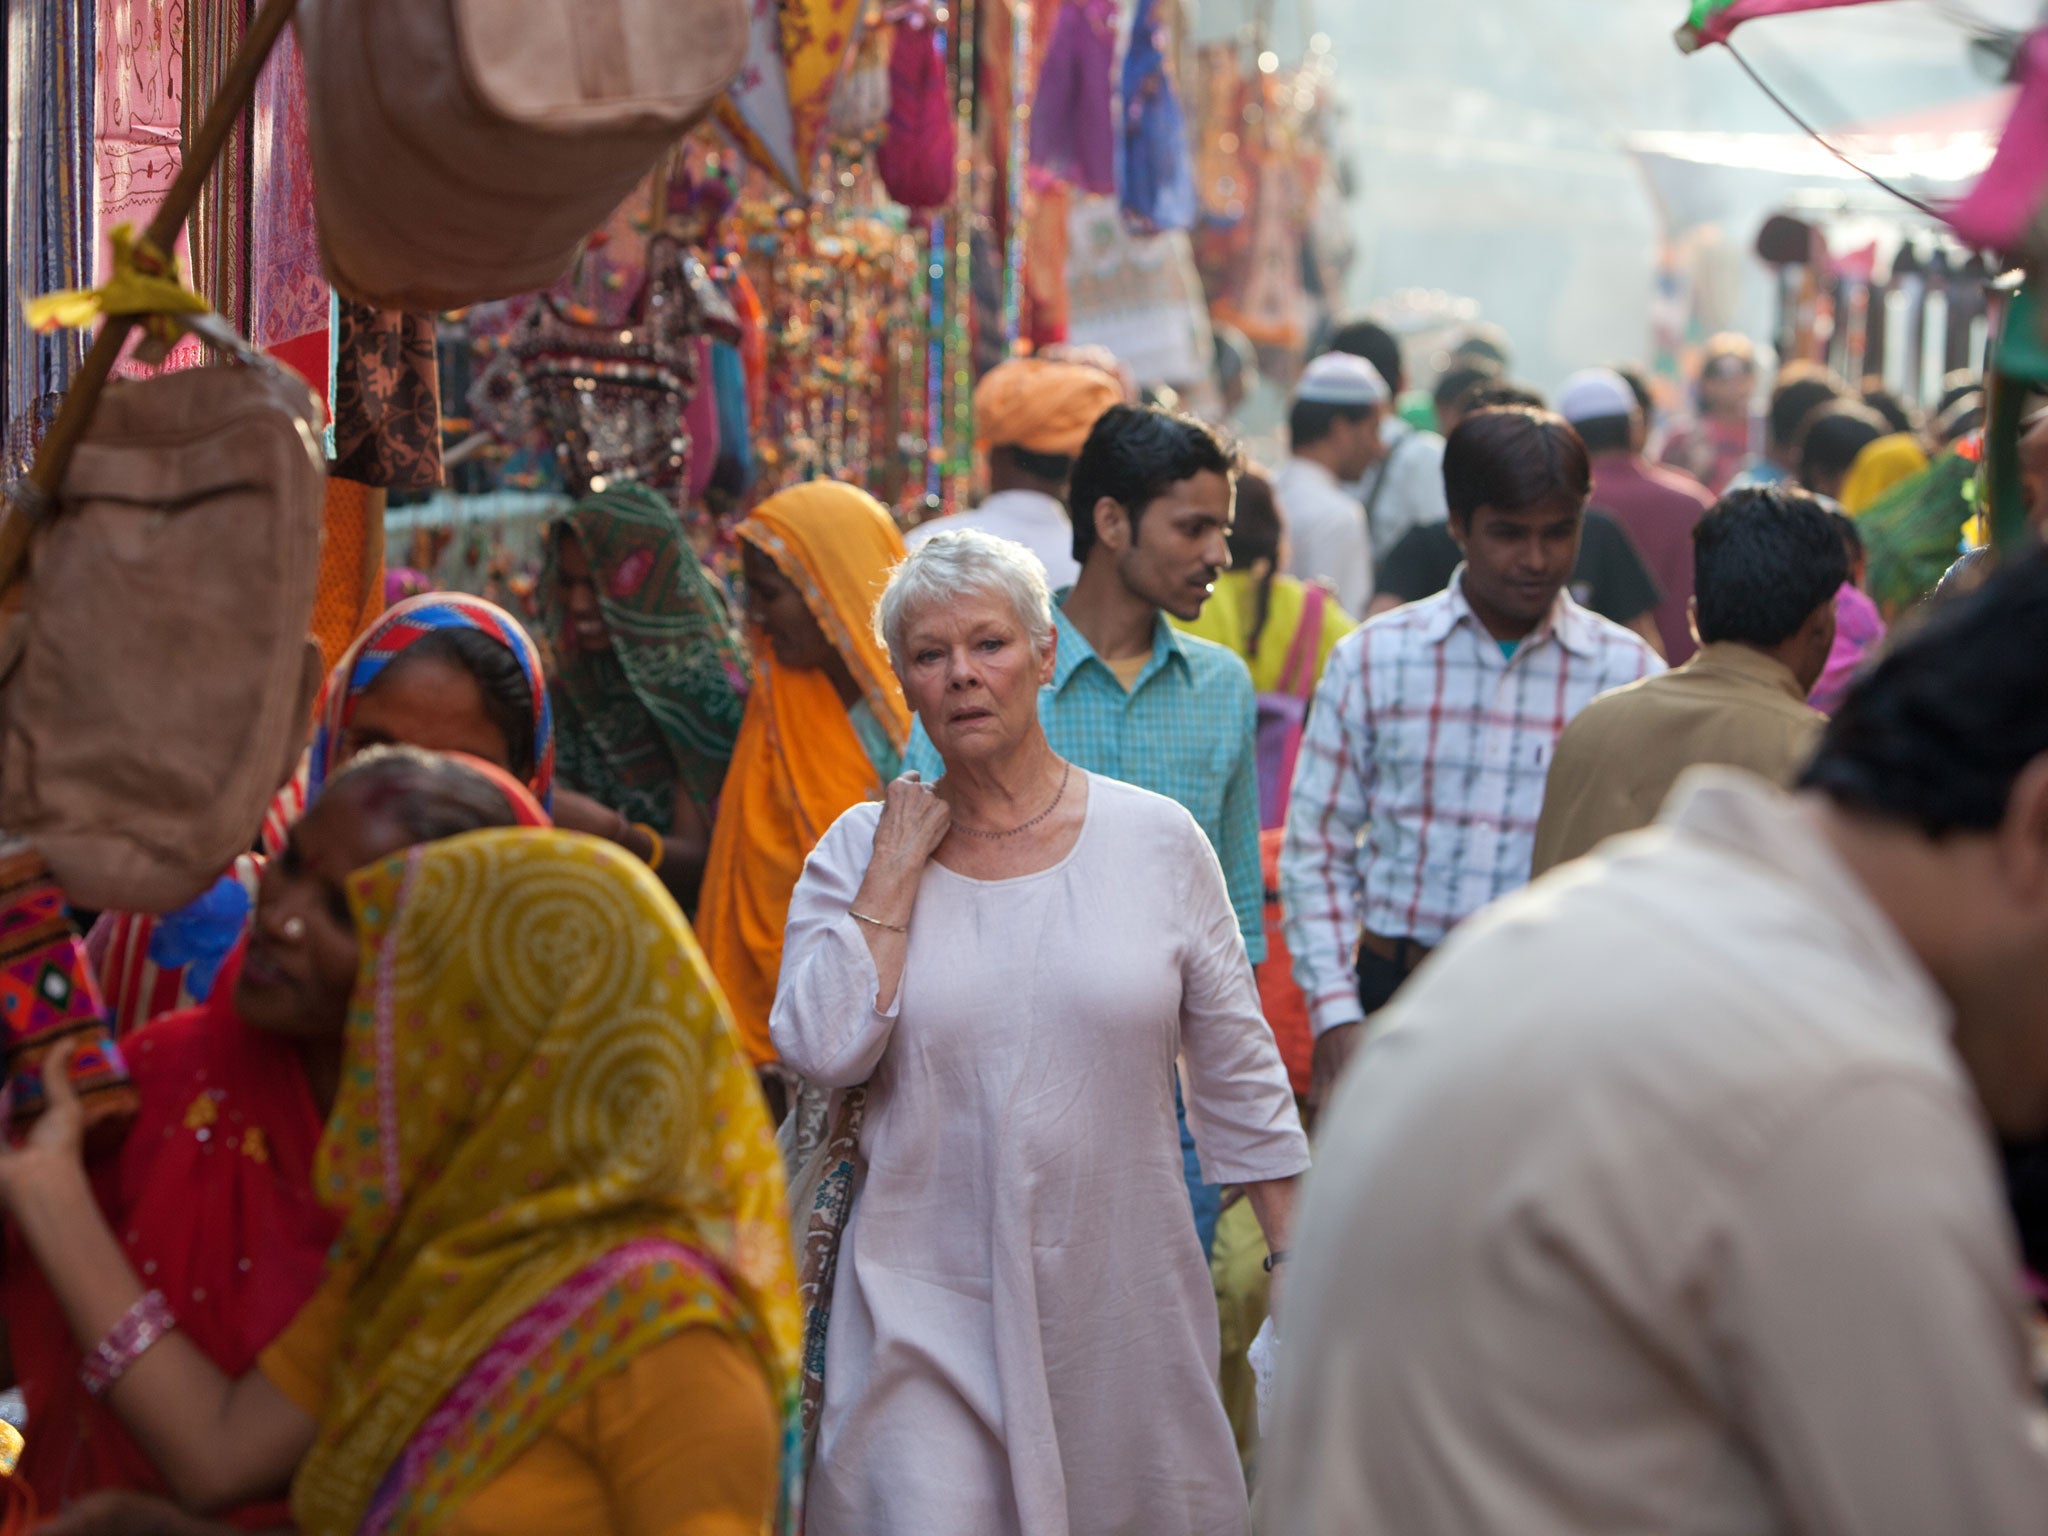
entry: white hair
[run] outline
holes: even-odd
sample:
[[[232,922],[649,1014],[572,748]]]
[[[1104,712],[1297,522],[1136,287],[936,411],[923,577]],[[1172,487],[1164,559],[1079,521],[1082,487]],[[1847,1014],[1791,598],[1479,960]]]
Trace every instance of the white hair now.
[[[1052,643],[1054,631],[1050,590],[1040,560],[1024,545],[975,529],[941,531],[920,544],[893,573],[877,607],[875,629],[900,672],[904,663],[902,653],[912,616],[930,607],[949,605],[972,593],[997,594],[1008,601],[1034,649],[1041,651]]]

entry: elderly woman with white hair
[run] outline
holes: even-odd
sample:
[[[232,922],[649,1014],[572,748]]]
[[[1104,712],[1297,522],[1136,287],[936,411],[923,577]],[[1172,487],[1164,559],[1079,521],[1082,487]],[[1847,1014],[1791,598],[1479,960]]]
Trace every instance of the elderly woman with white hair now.
[[[1206,1178],[1244,1185],[1277,1257],[1285,1253],[1295,1185],[1309,1154],[1214,852],[1190,814],[1173,800],[1077,769],[1053,753],[1037,717],[1039,690],[1052,677],[1056,646],[1046,583],[1026,550],[982,533],[937,534],[896,570],[876,617],[904,690],[948,768],[936,787],[907,776],[838,820],[814,850],[793,899],[771,1035],[784,1063],[822,1087],[866,1086],[860,1175],[839,1258],[825,1349],[823,1403],[806,1502],[809,1536],[952,1536],[967,1531],[1042,1536],[1244,1536],[1246,1490],[1216,1382],[1217,1325],[1212,1288],[1185,1191],[1175,1114],[1176,1059]]]

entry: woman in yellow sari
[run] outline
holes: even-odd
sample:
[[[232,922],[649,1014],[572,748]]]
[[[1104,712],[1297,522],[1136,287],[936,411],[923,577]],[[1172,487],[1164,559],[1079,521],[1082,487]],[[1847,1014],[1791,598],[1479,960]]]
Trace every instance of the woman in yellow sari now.
[[[554,830],[482,831],[421,848],[353,876],[350,894],[361,957],[339,1094],[315,1159],[315,1190],[342,1218],[327,1282],[248,1374],[231,1382],[175,1329],[176,1298],[145,1290],[80,1187],[76,1101],[53,1084],[50,1110],[22,1149],[0,1156],[0,1192],[42,1261],[109,1400],[187,1506],[216,1509],[290,1484],[293,1513],[306,1536],[584,1532],[642,1536],[763,1536],[784,1507],[798,1321],[780,1166],[754,1082],[675,905],[640,861],[608,844]]]
[[[872,623],[876,603],[906,548],[894,521],[878,500],[849,485],[821,480],[785,490],[763,502],[738,529],[758,677],[734,749],[704,877],[697,930],[712,970],[730,1002],[742,1045],[757,1066],[774,1061],[768,1029],[790,899],[811,849],[843,812],[863,800],[876,799],[899,772],[910,725],[909,709]]]

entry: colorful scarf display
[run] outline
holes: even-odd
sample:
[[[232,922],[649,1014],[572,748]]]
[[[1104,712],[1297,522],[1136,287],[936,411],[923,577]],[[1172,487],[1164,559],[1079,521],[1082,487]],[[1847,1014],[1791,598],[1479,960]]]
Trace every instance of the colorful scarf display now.
[[[332,1263],[352,1278],[339,1358],[316,1443],[294,1480],[293,1509],[306,1536],[426,1530],[492,1480],[606,1375],[685,1328],[711,1326],[747,1344],[759,1357],[778,1399],[793,1411],[799,1323],[782,1171],[758,1090],[690,933],[669,897],[640,862],[599,840],[546,831],[479,832],[417,849],[354,877],[352,899],[363,952],[339,1097],[316,1158],[316,1189],[343,1219]]]
[[[708,811],[718,798],[744,715],[747,677],[741,645],[722,591],[692,551],[674,506],[645,486],[625,485],[585,499],[565,514],[550,542],[548,571],[543,578],[544,603],[555,627],[553,643],[557,666],[553,689],[561,777],[568,783],[632,820],[670,832],[679,786]],[[612,649],[595,655],[578,649],[568,635],[555,561],[564,534],[573,534],[587,559]]]
[[[337,765],[337,758],[358,701],[390,664],[411,645],[440,629],[474,628],[500,641],[513,653],[532,688],[536,727],[534,749],[535,768],[528,785],[545,806],[551,803],[555,755],[555,739],[552,712],[540,657],[529,635],[508,612],[482,599],[458,593],[436,592],[409,599],[386,612],[355,644],[330,676],[319,705],[309,768],[309,800]]]
[[[746,708],[706,866],[698,929],[714,974],[728,996],[743,1045],[757,1063],[775,1059],[766,1026],[779,972],[789,901],[808,854],[832,823],[852,805],[881,795],[883,782],[831,680],[822,670],[783,668],[764,643],[756,645],[756,684]],[[899,754],[909,735],[910,713],[872,622],[875,608],[892,570],[906,555],[902,538],[887,510],[869,494],[841,482],[816,481],[783,491],[763,502],[737,530],[737,537],[763,551],[801,592],[829,642],[844,659],[871,713]]]

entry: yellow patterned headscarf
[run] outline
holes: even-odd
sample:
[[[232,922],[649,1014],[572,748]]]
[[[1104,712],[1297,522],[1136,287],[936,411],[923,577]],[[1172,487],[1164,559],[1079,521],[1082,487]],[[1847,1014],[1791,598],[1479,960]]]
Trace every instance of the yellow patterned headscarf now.
[[[646,867],[605,842],[551,830],[486,831],[421,847],[357,875],[351,888],[364,960],[351,1010],[341,1090],[316,1158],[316,1189],[344,1217],[333,1263],[352,1280],[338,1363],[316,1444],[293,1484],[293,1513],[308,1536],[430,1531],[526,1449],[560,1412],[627,1361],[688,1326],[715,1326],[755,1349],[781,1403],[793,1402],[799,1320],[781,1169],[758,1089],[688,926]]]

